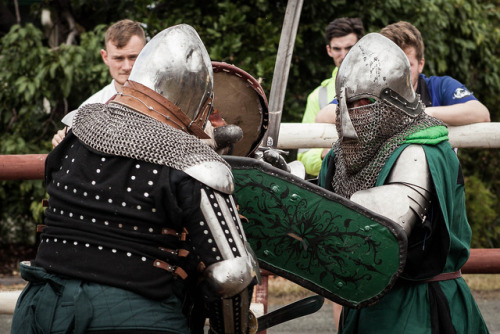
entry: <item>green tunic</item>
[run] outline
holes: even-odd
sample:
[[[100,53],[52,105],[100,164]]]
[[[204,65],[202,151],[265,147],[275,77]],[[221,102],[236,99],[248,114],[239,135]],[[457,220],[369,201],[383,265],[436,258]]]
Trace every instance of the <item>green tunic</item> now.
[[[345,308],[341,317],[339,333],[409,333],[414,334],[423,333],[489,333],[472,295],[465,281],[461,278],[428,283],[424,281],[438,274],[458,271],[468,259],[471,235],[471,230],[467,220],[465,206],[464,183],[460,165],[457,157],[448,141],[443,141],[436,145],[423,145],[435,190],[433,205],[426,224],[413,231],[409,240],[408,255],[405,269],[401,277],[389,293],[372,306],[358,310]],[[376,186],[383,185],[399,155],[409,144],[405,144],[400,146],[387,161],[377,179]],[[323,186],[332,180],[325,180],[329,157],[334,157],[331,151],[324,160],[319,184]]]

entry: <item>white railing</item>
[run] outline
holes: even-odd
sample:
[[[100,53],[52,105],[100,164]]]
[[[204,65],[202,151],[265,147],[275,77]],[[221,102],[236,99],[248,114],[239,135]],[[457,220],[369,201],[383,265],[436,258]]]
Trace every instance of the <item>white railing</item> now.
[[[319,123],[312,123],[308,124],[298,123],[281,123],[278,141],[278,148],[283,149],[312,148],[329,148],[338,138],[335,126],[333,124]],[[500,148],[500,123],[493,122],[491,123],[479,123],[461,126],[449,127],[449,141],[452,146],[458,148]]]

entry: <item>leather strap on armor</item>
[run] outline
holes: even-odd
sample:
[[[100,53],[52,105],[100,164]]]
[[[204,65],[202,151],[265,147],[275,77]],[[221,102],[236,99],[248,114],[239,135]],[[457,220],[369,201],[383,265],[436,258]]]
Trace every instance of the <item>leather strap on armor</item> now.
[[[203,131],[203,123],[207,118],[211,110],[211,103],[212,99],[208,98],[201,110],[196,119],[192,120],[183,113],[180,108],[158,93],[139,83],[129,80],[124,84],[122,93],[118,93],[112,101],[114,103],[120,104],[156,119],[157,120],[172,127],[194,135],[201,139],[207,139],[211,138]]]
[[[161,247],[159,247],[159,249],[165,252],[181,257],[186,257],[188,256],[190,252],[188,250],[184,249],[172,249]]]
[[[166,262],[158,259],[157,258],[154,262],[154,267],[160,268],[167,271],[175,274],[180,277],[180,278],[185,279],[189,276],[188,275],[182,268],[175,266],[173,266]]]
[[[185,241],[188,233],[189,232],[185,229],[180,233],[173,229],[169,228],[162,228],[161,233],[161,234],[165,235],[169,235],[176,236],[182,241]]]

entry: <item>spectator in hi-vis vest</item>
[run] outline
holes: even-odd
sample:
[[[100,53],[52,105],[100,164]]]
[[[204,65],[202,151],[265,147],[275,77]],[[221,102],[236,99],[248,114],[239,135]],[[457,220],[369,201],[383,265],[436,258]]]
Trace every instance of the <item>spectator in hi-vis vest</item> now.
[[[320,109],[328,105],[335,98],[335,79],[337,74],[338,68],[349,50],[365,33],[363,24],[359,18],[338,18],[329,23],[325,30],[326,49],[328,56],[333,59],[335,66],[331,77],[325,80],[316,88],[310,93],[307,99],[306,109],[301,123],[314,123],[316,116]],[[312,149],[299,149],[298,158],[305,166],[307,175],[317,176],[321,167],[323,148],[314,148]]]

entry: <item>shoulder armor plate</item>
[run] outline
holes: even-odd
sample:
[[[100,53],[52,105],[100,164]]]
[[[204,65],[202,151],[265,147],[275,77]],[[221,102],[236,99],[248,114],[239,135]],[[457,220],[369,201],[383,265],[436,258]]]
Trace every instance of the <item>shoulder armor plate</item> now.
[[[412,184],[426,189],[430,189],[431,178],[424,149],[421,145],[410,145],[405,148],[398,158],[392,169],[387,181],[387,183],[392,183],[399,182]]]
[[[183,171],[190,176],[202,183],[216,190],[226,194],[232,194],[234,191],[234,179],[230,169],[224,164],[220,162],[216,161],[207,161],[199,164],[190,166],[184,169]]]

